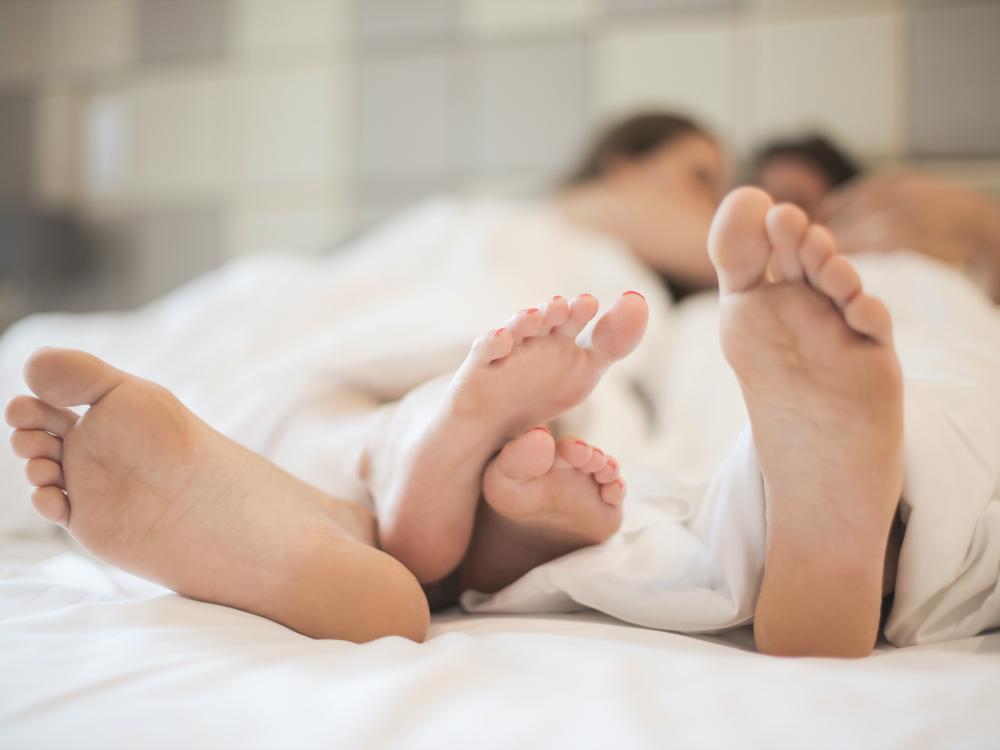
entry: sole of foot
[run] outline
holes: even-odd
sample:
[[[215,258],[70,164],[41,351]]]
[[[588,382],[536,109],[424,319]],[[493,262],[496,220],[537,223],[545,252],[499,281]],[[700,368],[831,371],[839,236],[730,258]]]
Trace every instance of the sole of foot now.
[[[505,443],[535,425],[549,421],[585,400],[610,365],[628,355],[640,342],[649,316],[644,297],[629,291],[617,299],[597,321],[587,337],[580,334],[599,311],[597,299],[584,294],[569,302],[561,297],[515,314],[506,324],[475,341],[466,360],[450,380],[428,384],[397,405],[382,443],[391,447],[372,450],[372,466],[389,467],[374,474],[373,481],[382,547],[407,565],[423,584],[441,580],[458,566],[470,541],[485,465]]]
[[[16,453],[27,460],[25,473],[36,488],[32,502],[43,517],[66,528],[85,548],[103,560],[195,599],[237,608],[266,617],[311,637],[366,641],[390,634],[422,641],[428,624],[427,605],[418,583],[400,563],[364,542],[374,537],[373,518],[314,489],[208,427],[162,387],[123,372],[84,352],[43,348],[26,360],[24,378],[36,396],[18,396],[7,405],[6,419],[15,429],[10,440]],[[88,406],[82,417],[67,407]]]
[[[472,542],[461,569],[460,581],[463,587],[485,592],[495,592],[542,564],[579,549],[603,542],[612,536],[621,525],[625,488],[616,459],[582,440],[566,437],[555,440],[547,428],[537,428],[508,443],[486,468],[483,480],[484,501],[480,509]]]
[[[759,649],[774,654],[856,656],[869,653],[877,636],[886,545],[902,488],[902,383],[898,359],[893,348],[890,315],[880,301],[864,293],[860,278],[849,261],[837,253],[832,235],[789,204],[774,205],[766,192],[742,187],[728,195],[718,210],[710,233],[709,250],[719,276],[722,348],[742,387],[765,486],[767,535],[765,571],[756,611],[755,632]]]

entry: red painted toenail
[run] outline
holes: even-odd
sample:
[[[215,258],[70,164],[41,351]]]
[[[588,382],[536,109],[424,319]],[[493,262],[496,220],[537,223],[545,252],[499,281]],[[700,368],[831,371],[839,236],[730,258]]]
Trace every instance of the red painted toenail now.
[[[586,447],[590,447],[589,444],[584,441],[580,440],[576,440],[575,443],[582,446]]]
[[[557,295],[553,297],[552,296],[551,301],[563,300],[562,299],[564,298],[560,295]]]
[[[525,310],[524,311],[525,313],[530,314],[536,313],[540,311],[537,307],[533,307]]]
[[[600,449],[597,447],[593,447],[593,451],[603,456],[604,454],[604,452]]]
[[[593,298],[593,295],[588,293],[584,293],[578,296],[583,297],[588,297]]]
[[[630,294],[638,296],[642,299],[645,300],[645,296],[638,292],[633,290],[630,290],[623,293],[623,296],[630,295]]]
[[[498,336],[504,332],[505,328],[501,327],[501,328],[493,330],[491,333],[491,336],[494,337]]]
[[[613,469],[617,469],[618,468],[618,464],[617,463],[613,458],[609,458],[607,462],[608,466]]]
[[[546,426],[538,426],[533,428],[528,432],[539,430],[544,431],[550,435],[552,435],[552,431]]]

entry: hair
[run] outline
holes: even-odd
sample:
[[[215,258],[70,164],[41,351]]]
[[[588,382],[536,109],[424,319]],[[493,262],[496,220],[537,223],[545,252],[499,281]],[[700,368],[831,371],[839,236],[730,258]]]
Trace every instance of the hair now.
[[[709,131],[693,120],[677,114],[650,111],[633,115],[607,126],[589,146],[577,166],[561,181],[564,187],[578,185],[603,177],[614,162],[621,160],[633,160],[640,159],[684,136],[699,135],[715,140]]]
[[[775,158],[789,158],[805,162],[817,169],[827,180],[831,188],[835,188],[857,177],[861,172],[855,161],[828,139],[818,134],[810,134],[799,138],[779,139],[764,145],[755,155],[752,161],[751,173],[756,176],[767,162]]]

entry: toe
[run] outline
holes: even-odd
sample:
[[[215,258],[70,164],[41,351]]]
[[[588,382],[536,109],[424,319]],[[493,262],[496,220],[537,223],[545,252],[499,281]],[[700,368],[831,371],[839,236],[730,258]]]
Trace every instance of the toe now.
[[[543,475],[552,467],[555,456],[555,441],[549,429],[538,426],[506,444],[497,457],[494,465],[507,478],[518,481],[526,481]]]
[[[803,269],[798,254],[798,249],[809,227],[809,219],[803,210],[791,204],[784,203],[772,206],[768,211],[765,218],[766,232],[772,248],[772,269],[780,280],[788,282],[800,281],[803,277]]]
[[[515,344],[518,344],[529,338],[536,336],[540,333],[543,323],[543,317],[540,309],[535,307],[520,311],[510,321],[507,326],[510,330]]]
[[[34,458],[27,461],[25,467],[25,473],[30,483],[37,487],[53,486],[65,488],[61,463],[45,458]]]
[[[812,286],[818,290],[821,272],[826,263],[835,256],[835,242],[831,233],[824,227],[815,224],[809,227],[799,248],[799,257],[807,279]]]
[[[648,320],[648,307],[644,297],[637,292],[629,291],[620,296],[598,321],[593,330],[593,334],[586,348],[594,358],[604,365],[621,359],[633,351],[642,339]]]
[[[613,481],[619,477],[619,467],[617,463],[612,457],[608,456],[604,467],[598,471],[594,473],[594,479],[603,485]]]
[[[564,325],[569,320],[569,303],[561,296],[557,295],[550,300],[546,305],[544,311],[543,333],[547,333],[560,326]]]
[[[718,274],[720,291],[724,293],[744,291],[762,283],[772,251],[766,231],[765,218],[773,203],[770,196],[759,188],[741,187],[729,193],[720,205],[713,220],[708,239],[709,254]]]
[[[48,521],[67,527],[70,519],[70,505],[66,495],[59,487],[49,486],[36,489],[32,494],[32,503],[36,511]]]
[[[831,258],[825,263],[818,276],[817,290],[830,297],[841,310],[863,290],[859,275],[851,263],[845,257],[837,255]]]
[[[625,496],[625,484],[623,480],[619,478],[609,483],[601,485],[600,490],[601,497],[604,502],[613,506],[619,506],[623,503]]]
[[[46,348],[37,350],[29,356],[24,365],[24,378],[30,389],[43,400],[56,406],[71,406],[93,404],[124,380],[126,375],[98,358],[85,352],[67,349]]]
[[[589,462],[593,454],[593,450],[589,444],[582,440],[576,439],[569,437],[564,437],[559,440],[557,444],[557,465],[561,468],[581,468]]]
[[[484,364],[498,360],[510,354],[514,346],[514,338],[507,328],[499,328],[491,331],[474,342],[472,352],[477,361]]]
[[[574,339],[579,335],[589,322],[596,315],[599,305],[597,299],[587,293],[576,297],[569,306],[568,317],[565,323],[557,327],[556,331],[560,334]]]
[[[65,435],[72,427],[79,417],[76,413],[68,409],[53,406],[31,396],[22,395],[13,398],[8,402],[5,412],[5,418],[8,424],[16,429],[43,430],[61,436]]]
[[[880,300],[865,294],[858,294],[844,309],[844,317],[847,324],[854,330],[873,339],[877,342],[884,345],[890,345],[892,337],[892,323],[890,314],[885,306]]]
[[[45,431],[37,430],[15,430],[11,435],[10,442],[15,455],[25,459],[40,458],[46,458],[57,462],[62,460],[62,440]]]

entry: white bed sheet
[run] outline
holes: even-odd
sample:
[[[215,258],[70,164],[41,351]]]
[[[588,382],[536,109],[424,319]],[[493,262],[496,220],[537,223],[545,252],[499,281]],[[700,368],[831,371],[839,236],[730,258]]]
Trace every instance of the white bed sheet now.
[[[827,748],[991,748],[1000,743],[1000,632],[948,643],[901,648],[883,646],[864,660],[780,659],[755,654],[747,628],[719,637],[694,637],[628,626],[596,613],[538,616],[482,616],[450,614],[435,617],[429,641],[420,646],[395,637],[364,645],[309,640],[269,621],[227,608],[187,600],[90,560],[65,543],[5,541],[0,550],[0,748],[246,748],[612,748]]]

